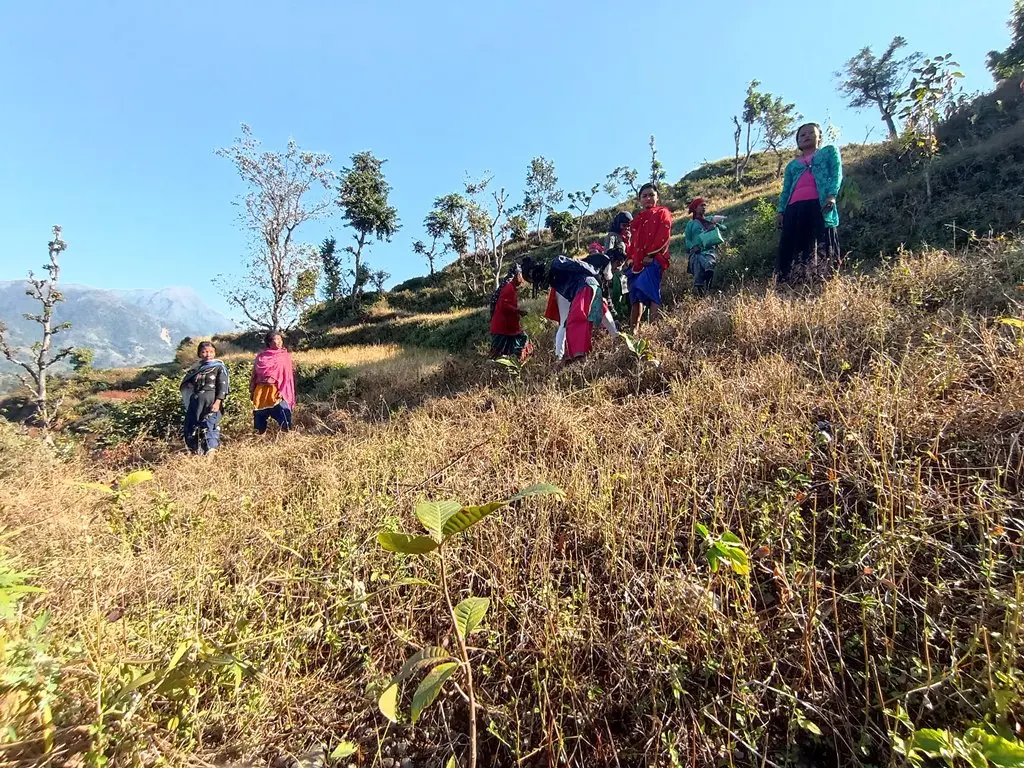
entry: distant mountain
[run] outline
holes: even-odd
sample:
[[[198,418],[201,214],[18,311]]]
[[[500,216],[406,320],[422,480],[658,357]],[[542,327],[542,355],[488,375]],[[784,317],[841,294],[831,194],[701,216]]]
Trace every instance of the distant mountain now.
[[[174,286],[161,289],[137,289],[112,291],[122,299],[142,309],[168,326],[180,332],[182,336],[198,336],[229,331],[233,329],[233,324],[228,318],[206,305],[200,297],[192,288],[185,286]]]
[[[191,289],[179,287],[155,290],[111,291],[69,284],[61,287],[66,300],[55,307],[55,322],[71,322],[71,328],[57,337],[54,342],[60,346],[88,347],[94,351],[96,367],[126,367],[146,365],[170,360],[179,341],[186,336],[207,335],[232,329],[231,321],[210,308]],[[0,319],[8,326],[14,344],[27,349],[38,337],[38,325],[22,316],[26,312],[39,313],[39,304],[24,293],[27,285],[24,281],[0,281]],[[0,369],[9,371],[12,365],[0,359]]]

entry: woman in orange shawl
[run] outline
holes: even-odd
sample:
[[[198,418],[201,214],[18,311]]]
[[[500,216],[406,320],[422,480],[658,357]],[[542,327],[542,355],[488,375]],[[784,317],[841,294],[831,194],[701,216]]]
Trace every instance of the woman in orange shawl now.
[[[672,224],[671,213],[666,207],[658,205],[658,190],[652,182],[642,186],[639,192],[639,198],[642,209],[633,219],[630,225],[630,239],[627,252],[632,268],[628,281],[631,307],[630,322],[634,333],[638,332],[642,310],[649,309],[651,322],[656,320],[661,303],[661,284],[664,272],[669,266],[669,255],[668,251]]]

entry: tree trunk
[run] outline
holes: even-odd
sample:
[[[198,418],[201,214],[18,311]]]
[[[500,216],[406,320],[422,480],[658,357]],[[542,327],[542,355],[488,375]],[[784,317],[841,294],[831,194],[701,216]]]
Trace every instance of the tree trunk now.
[[[357,245],[353,253],[354,262],[352,295],[351,296],[353,313],[358,309],[359,297],[361,291],[360,278],[361,253],[366,241],[366,232],[360,232],[357,241]]]
[[[740,144],[742,133],[741,127],[737,117],[733,116],[733,120],[735,125],[734,137],[735,145],[734,173],[734,185],[738,190],[740,183]]]
[[[545,206],[540,206],[540,211],[538,215],[538,220],[536,232],[538,245],[542,244],[543,241],[542,236],[543,214],[544,214]]]
[[[886,106],[880,98],[876,98],[875,100],[880,112],[881,117],[887,128],[890,140],[894,140],[898,138],[898,131],[894,121],[892,112],[886,109]]]

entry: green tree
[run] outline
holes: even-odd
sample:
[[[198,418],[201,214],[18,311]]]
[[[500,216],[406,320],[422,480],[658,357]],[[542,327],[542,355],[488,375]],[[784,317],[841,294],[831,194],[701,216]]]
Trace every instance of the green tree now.
[[[959,80],[963,78],[963,73],[958,70],[959,64],[952,60],[952,54],[946,54],[933,59],[927,58],[917,67],[912,70],[913,77],[909,87],[899,98],[905,105],[900,114],[905,120],[905,145],[923,160],[927,200],[931,202],[932,192],[930,173],[932,162],[939,152],[937,129],[939,122],[949,114],[956,102]]]
[[[425,229],[430,236],[443,244],[442,253],[449,250],[457,254],[459,267],[468,291],[476,291],[478,274],[468,258],[472,231],[470,215],[473,202],[460,193],[450,193],[435,199],[432,210],[427,214],[424,223]]]
[[[341,298],[344,286],[341,261],[337,251],[336,241],[332,236],[324,239],[319,248],[319,258],[324,277],[326,298],[331,301],[337,301]]]
[[[536,219],[538,243],[540,243],[542,230],[541,223],[544,217],[545,211],[551,211],[555,205],[562,201],[564,194],[558,187],[558,181],[553,161],[546,160],[542,155],[531,159],[526,178],[524,199],[522,209],[526,217],[531,221]]]
[[[512,242],[525,242],[528,238],[528,231],[529,223],[525,217],[521,215],[515,215],[510,218],[510,222],[511,238]]]
[[[84,348],[75,348],[69,358],[72,369],[79,374],[85,374],[92,370],[95,358],[94,349]]]
[[[301,311],[307,309],[314,300],[316,295],[316,288],[319,281],[319,270],[314,266],[310,266],[299,273],[293,291],[292,300],[295,306]]]
[[[220,274],[215,281],[229,303],[237,307],[247,319],[263,330],[284,330],[298,319],[300,309],[294,302],[297,278],[315,261],[315,249],[297,242],[296,233],[304,223],[325,217],[331,206],[331,198],[316,194],[330,189],[334,174],[326,167],[331,159],[329,155],[301,150],[292,138],[283,152],[264,151],[248,125],[242,124],[242,134],[232,146],[216,150],[216,154],[232,161],[248,190],[241,204],[240,220],[258,245],[247,263],[247,274],[241,278],[227,278]]]
[[[392,278],[391,274],[384,270],[374,270],[370,275],[370,281],[374,286],[378,293],[383,293],[385,290],[385,284]]]
[[[881,56],[876,57],[870,47],[865,47],[848,60],[843,71],[835,73],[841,91],[848,99],[849,106],[858,109],[876,106],[892,140],[898,137],[898,131],[895,121],[906,79],[915,65],[920,61],[921,55],[915,52],[901,58],[897,54],[908,44],[904,37],[895,36]]]
[[[1024,70],[1024,0],[1015,0],[1008,25],[1011,31],[1011,44],[1003,51],[990,51],[987,58],[987,66],[997,80],[1011,78],[1020,74],[1021,70]]]
[[[562,241],[564,249],[565,243],[573,234],[575,220],[573,214],[567,210],[563,212],[551,212],[545,219],[544,225],[551,231],[553,238]]]
[[[503,187],[487,194],[487,189],[493,177],[488,176],[477,182],[466,183],[465,191],[470,200],[468,215],[471,230],[476,240],[475,256],[482,262],[478,265],[489,272],[495,288],[499,285],[503,270],[506,250],[512,235],[512,219],[519,210],[518,206],[508,206],[508,194]]]
[[[626,166],[619,166],[612,170],[607,176],[603,189],[610,197],[618,199],[620,192],[620,183],[629,188],[634,198],[639,192],[639,172],[634,168]]]
[[[759,118],[762,113],[766,96],[758,91],[757,87],[761,83],[753,79],[748,85],[741,115],[732,117],[735,126],[734,135],[735,148],[734,171],[734,184],[738,189],[748,167],[752,153],[761,142],[761,134]],[[746,137],[744,149],[741,157],[741,145],[744,124],[746,128]],[[753,130],[756,124],[759,131],[754,135]]]
[[[762,130],[764,145],[775,154],[777,161],[776,177],[781,176],[783,165],[783,147],[790,140],[798,121],[803,117],[795,111],[795,104],[785,103],[781,97],[765,94],[758,119]]]
[[[377,159],[369,150],[351,155],[351,166],[344,168],[341,174],[336,203],[342,211],[342,218],[353,231],[354,244],[343,249],[353,258],[351,299],[354,307],[358,306],[360,293],[365,282],[360,282],[362,262],[365,248],[372,239],[389,242],[400,227],[397,209],[389,203],[389,194],[392,188],[385,179],[382,168],[386,160]]]
[[[21,375],[22,382],[32,391],[36,417],[45,431],[52,426],[59,404],[50,400],[47,386],[48,370],[59,361],[73,354],[74,349],[70,347],[61,348],[51,355],[53,340],[55,336],[71,327],[69,322],[55,324],[53,318],[56,305],[66,300],[58,287],[60,273],[59,256],[68,246],[61,236],[62,230],[61,226],[53,226],[54,237],[48,244],[49,262],[43,266],[50,278],[36,278],[30,270],[27,283],[29,287],[25,293],[40,303],[41,310],[39,315],[26,314],[25,318],[40,324],[41,338],[30,346],[31,354],[23,357],[21,351],[14,347],[10,340],[6,326],[0,323],[0,351],[6,359],[24,369],[27,375]]]
[[[429,248],[424,241],[419,239],[413,242],[412,248],[415,253],[424,257],[427,261],[430,275],[435,275],[435,262],[447,249],[440,239],[440,235],[432,235]],[[434,211],[428,214],[428,220],[434,215]]]

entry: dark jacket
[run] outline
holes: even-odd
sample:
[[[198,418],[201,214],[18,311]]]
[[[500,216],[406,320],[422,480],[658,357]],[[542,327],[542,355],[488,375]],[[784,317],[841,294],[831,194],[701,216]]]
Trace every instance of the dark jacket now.
[[[201,364],[196,368],[188,372],[182,381],[181,388],[184,389],[191,386],[193,390],[193,397],[199,396],[203,399],[214,400],[223,400],[227,397],[229,390],[229,379],[227,370],[224,364],[217,359],[207,364]]]

